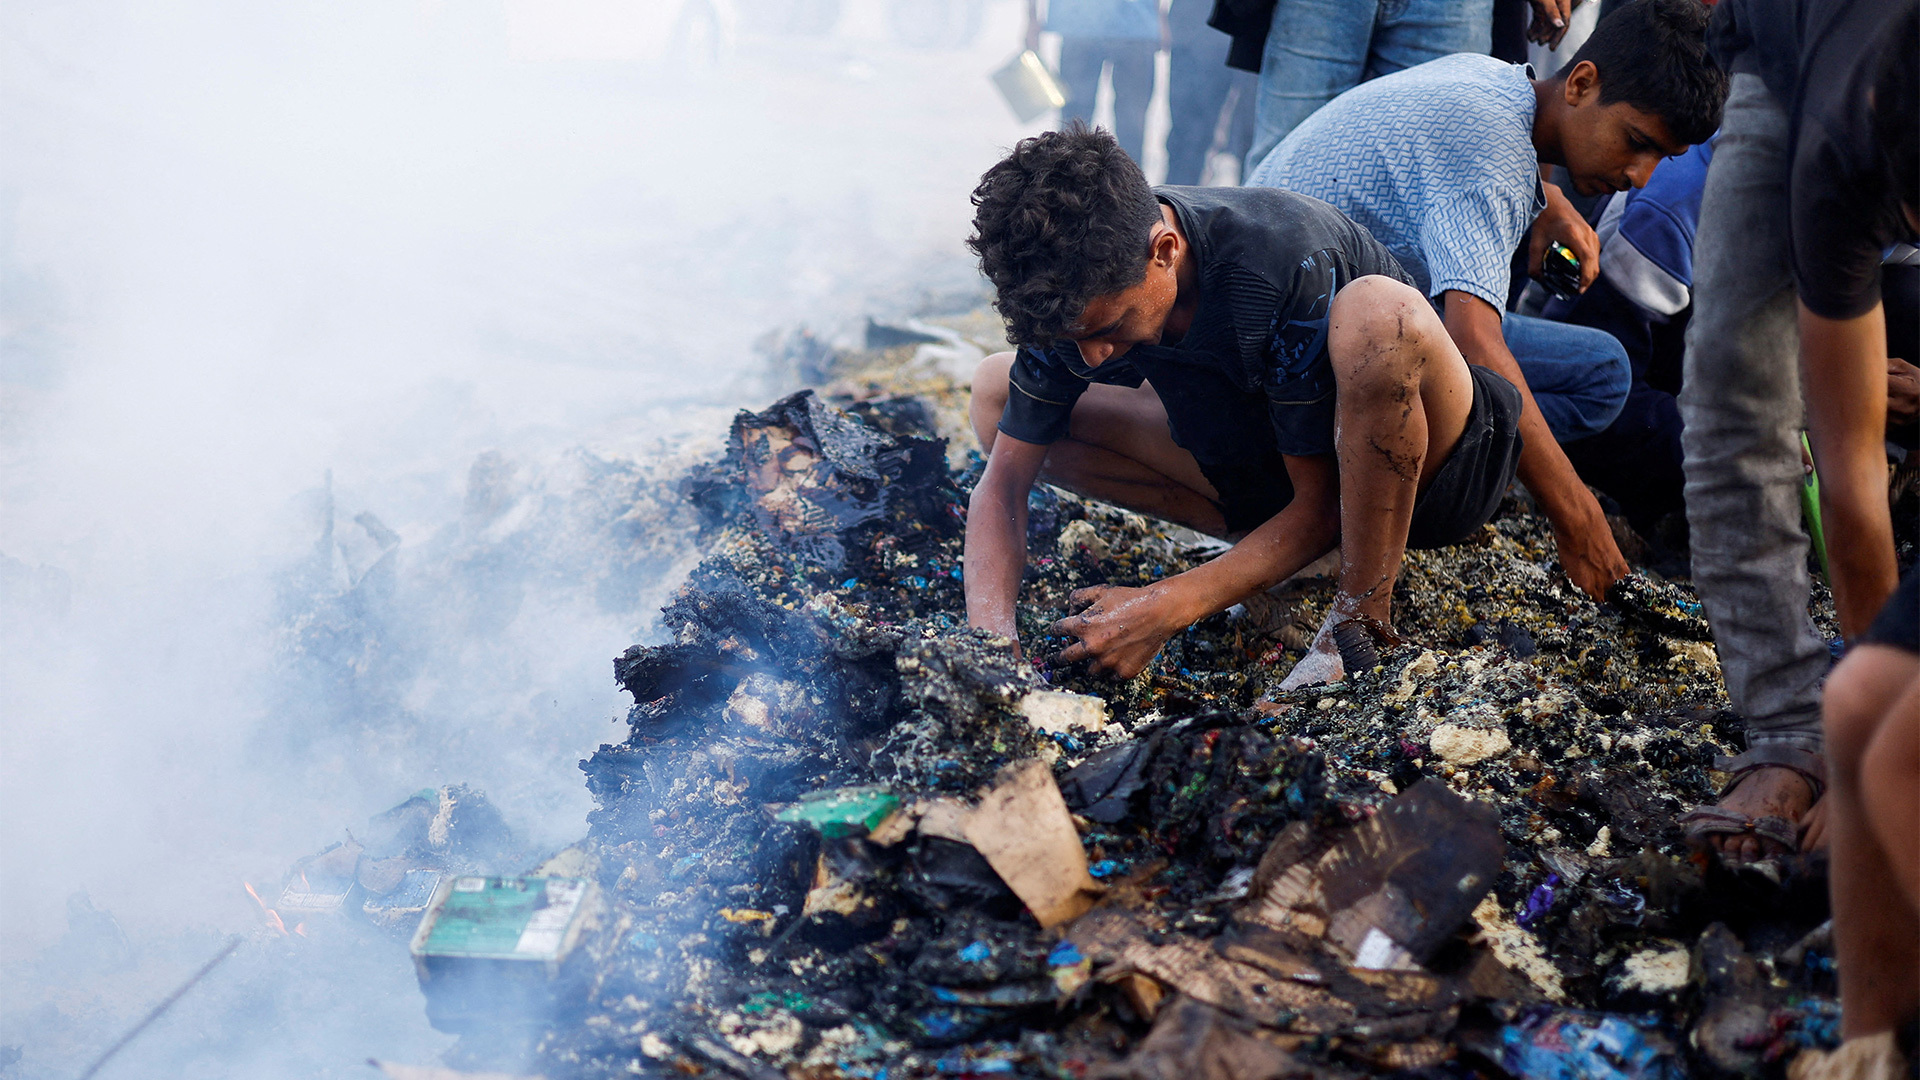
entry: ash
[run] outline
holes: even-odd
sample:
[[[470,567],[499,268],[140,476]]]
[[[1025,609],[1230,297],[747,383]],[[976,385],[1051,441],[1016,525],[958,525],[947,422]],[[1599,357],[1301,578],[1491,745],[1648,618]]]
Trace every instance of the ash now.
[[[1279,694],[1272,689],[1303,651],[1333,594],[1330,578],[1301,577],[1176,636],[1142,675],[1120,684],[1048,660],[1064,643],[1044,630],[1086,584],[1141,585],[1205,561],[1221,545],[1152,519],[1046,487],[1033,495],[1021,623],[1028,659],[965,625],[961,559],[966,496],[980,459],[962,448],[964,391],[893,352],[837,357],[839,381],[735,419],[724,458],[695,470],[684,487],[700,514],[704,559],[663,613],[671,641],[629,649],[614,670],[634,699],[630,737],[581,763],[595,804],[589,836],[562,859],[600,884],[611,908],[581,996],[537,1037],[536,1069],[550,1078],[648,1075],[813,1080],[981,1075],[1252,1078],[1297,1075],[1543,1075],[1540,1054],[1571,1070],[1593,1054],[1618,1076],[1771,1075],[1801,1046],[1831,1044],[1837,1032],[1822,865],[1796,857],[1735,874],[1687,854],[1675,818],[1715,794],[1714,756],[1739,749],[1708,631],[1689,587],[1644,571],[1595,605],[1558,574],[1547,524],[1518,498],[1466,545],[1409,555],[1395,594],[1396,625],[1412,642],[1342,684]],[[1379,972],[1272,912],[1287,876],[1417,793],[1442,827],[1482,820],[1498,874],[1467,917],[1416,959]],[[981,791],[1009,763],[1037,757],[1051,766],[1102,894],[1090,914],[1045,930],[989,862],[924,810]],[[811,793],[854,787],[889,817],[827,824],[778,813]],[[1028,703],[1053,690],[1098,698],[1084,723],[1039,725]],[[1279,986],[1288,1005],[1251,1003]]]

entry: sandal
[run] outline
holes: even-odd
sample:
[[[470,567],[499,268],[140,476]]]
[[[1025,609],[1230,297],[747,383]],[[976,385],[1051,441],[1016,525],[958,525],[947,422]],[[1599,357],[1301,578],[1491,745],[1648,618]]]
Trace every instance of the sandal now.
[[[1766,815],[1756,818],[1710,805],[1695,808],[1679,818],[1687,844],[1697,849],[1708,847],[1709,837],[1748,835],[1775,842],[1790,852],[1798,849],[1798,830],[1795,824],[1777,815]],[[1764,744],[1732,757],[1716,756],[1713,767],[1718,771],[1732,773],[1732,778],[1717,796],[1724,801],[1751,773],[1764,768],[1786,768],[1800,775],[1810,786],[1813,802],[1817,802],[1826,788],[1824,759],[1820,754],[1784,746]]]

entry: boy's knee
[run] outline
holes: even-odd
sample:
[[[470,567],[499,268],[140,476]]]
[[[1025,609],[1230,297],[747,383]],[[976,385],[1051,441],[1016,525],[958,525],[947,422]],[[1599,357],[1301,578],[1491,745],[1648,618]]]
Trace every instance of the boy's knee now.
[[[969,404],[969,419],[983,451],[989,450],[997,430],[997,424],[1004,411],[1010,391],[1009,378],[1015,355],[1012,351],[989,355],[977,365],[970,391]]]
[[[1400,355],[1413,360],[1419,357],[1418,345],[1432,332],[1438,316],[1417,289],[1387,276],[1371,275],[1355,279],[1336,294],[1329,308],[1328,348],[1337,368],[1379,356]]]

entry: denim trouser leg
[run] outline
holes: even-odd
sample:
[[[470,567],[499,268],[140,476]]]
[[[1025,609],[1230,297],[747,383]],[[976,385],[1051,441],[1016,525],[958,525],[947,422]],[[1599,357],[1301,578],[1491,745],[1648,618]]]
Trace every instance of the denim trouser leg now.
[[[1136,163],[1144,164],[1144,146],[1146,117],[1154,91],[1157,43],[1151,41],[1119,40],[1110,44],[1109,55],[1116,139]]]
[[[1235,181],[1242,181],[1250,171],[1253,162],[1250,156],[1250,149],[1254,133],[1255,104],[1258,92],[1258,77],[1253,73],[1235,69],[1230,72],[1234,96],[1226,151],[1240,161],[1240,175]]]
[[[1171,51],[1169,66],[1169,100],[1171,124],[1167,140],[1167,185],[1199,185],[1224,105],[1232,88],[1234,70],[1224,66],[1230,40],[1226,35],[1209,31],[1210,37],[1191,43],[1176,42]]]
[[[1491,29],[1491,0],[1279,0],[1275,7],[1261,67],[1255,114],[1255,133],[1244,172],[1249,173],[1297,125],[1327,101],[1364,80],[1459,51],[1487,52]]]
[[[1091,124],[1102,74],[1111,61],[1111,84],[1113,89],[1115,138],[1137,164],[1143,157],[1145,116],[1153,90],[1155,42],[1145,40],[1062,37],[1059,74],[1070,99],[1061,111],[1061,127],[1076,118]]]
[[[1408,0],[1404,3],[1382,2],[1363,78],[1369,79],[1411,67],[1445,55],[1464,52],[1485,54],[1490,51],[1493,0]]]
[[[1626,401],[1632,382],[1631,366],[1625,348],[1611,334],[1592,328],[1509,313],[1502,320],[1503,336],[1556,440],[1565,443],[1595,435],[1611,425]]]
[[[1059,79],[1069,98],[1061,110],[1060,127],[1064,129],[1073,120],[1080,120],[1091,125],[1099,87],[1107,57],[1098,39],[1062,36],[1059,57]]]
[[[1255,134],[1244,171],[1247,175],[1297,125],[1320,106],[1361,81],[1366,64],[1377,6],[1373,0],[1281,0],[1275,6],[1263,56],[1255,107]]]
[[[1713,630],[1731,703],[1748,721],[1749,745],[1771,741],[1809,750],[1820,750],[1819,687],[1829,665],[1829,652],[1808,617],[1807,537],[1802,525],[1798,491],[1803,477],[1798,439],[1803,420],[1794,298],[1789,265],[1787,118],[1756,75],[1735,75],[1704,193],[1696,241],[1694,311],[1686,336],[1683,388],[1679,396],[1694,580]]]

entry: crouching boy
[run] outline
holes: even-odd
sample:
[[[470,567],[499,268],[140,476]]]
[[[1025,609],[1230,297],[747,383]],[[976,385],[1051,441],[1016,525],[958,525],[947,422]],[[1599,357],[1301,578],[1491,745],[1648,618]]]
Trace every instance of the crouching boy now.
[[[971,499],[965,546],[965,586],[970,624],[1016,639],[1015,606],[1024,568],[1028,494],[1036,478],[1233,541],[1235,546],[1206,564],[1142,588],[1098,587],[1074,593],[1079,612],[1053,628],[1078,640],[1059,656],[1124,679],[1140,672],[1172,634],[1286,578],[1338,545],[1341,561],[1336,599],[1313,644],[1283,686],[1338,681],[1347,670],[1370,666],[1391,634],[1390,594],[1405,548],[1457,543],[1493,517],[1521,452],[1518,392],[1496,373],[1466,364],[1434,310],[1383,246],[1331,205],[1276,189],[1152,187],[1109,134],[1076,127],[1027,139],[985,174],[974,194],[976,250],[1017,349],[984,360],[974,383],[970,418],[989,459]]]

